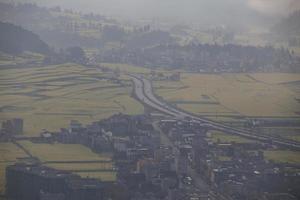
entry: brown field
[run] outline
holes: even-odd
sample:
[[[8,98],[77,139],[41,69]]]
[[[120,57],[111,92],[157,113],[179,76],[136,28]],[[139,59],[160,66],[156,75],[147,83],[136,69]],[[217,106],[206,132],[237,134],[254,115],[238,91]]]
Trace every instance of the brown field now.
[[[92,178],[96,178],[100,179],[104,181],[116,181],[116,175],[113,169],[114,165],[112,159],[110,155],[97,154],[93,152],[88,148],[82,145],[74,144],[42,144],[34,143],[27,141],[19,142],[22,146],[30,152],[33,156],[38,158],[42,162],[59,161],[63,163],[47,163],[43,165],[61,170],[72,171],[76,170],[74,173],[82,176],[86,175]],[[84,163],[84,161],[109,161],[106,163]],[[75,172],[79,170],[87,170],[99,170],[99,172]],[[68,163],[68,161],[80,161],[80,163]]]
[[[176,88],[164,88],[165,83],[161,82],[155,83],[156,93],[169,102],[176,102],[175,104],[179,107],[195,114],[207,116],[225,115],[232,116],[232,115],[254,117],[299,117],[300,105],[298,99],[300,98],[300,94],[291,89],[287,84],[296,81],[300,81],[300,74],[284,74],[280,73],[262,74],[192,74],[184,73],[180,82],[174,84]]]

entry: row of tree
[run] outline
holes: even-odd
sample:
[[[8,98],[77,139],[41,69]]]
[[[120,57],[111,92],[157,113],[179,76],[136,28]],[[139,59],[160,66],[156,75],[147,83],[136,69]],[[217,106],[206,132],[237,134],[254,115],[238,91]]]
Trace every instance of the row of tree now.
[[[183,68],[196,71],[219,72],[246,72],[269,71],[299,71],[300,59],[287,49],[281,48],[277,49],[270,46],[263,47],[247,46],[228,44],[224,45],[212,44],[191,44],[183,46],[176,44],[170,44],[168,45],[158,45],[153,47],[142,49],[130,49],[124,48],[119,50],[115,50],[98,56],[98,61],[103,62],[116,62],[153,67]]]

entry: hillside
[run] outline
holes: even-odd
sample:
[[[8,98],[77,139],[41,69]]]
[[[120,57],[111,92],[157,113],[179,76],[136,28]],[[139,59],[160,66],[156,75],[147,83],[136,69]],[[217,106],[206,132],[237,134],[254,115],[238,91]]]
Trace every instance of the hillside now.
[[[36,53],[46,54],[50,52],[48,45],[44,42],[35,34],[18,26],[16,26],[12,24],[0,22],[0,51],[10,54],[19,54],[25,51],[30,51]]]

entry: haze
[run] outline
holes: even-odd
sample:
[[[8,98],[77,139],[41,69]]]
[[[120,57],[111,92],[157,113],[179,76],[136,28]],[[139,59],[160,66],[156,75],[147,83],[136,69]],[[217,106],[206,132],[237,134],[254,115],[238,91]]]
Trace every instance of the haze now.
[[[78,0],[42,0],[38,1],[30,0],[18,0],[21,2],[35,2],[41,5],[50,6],[54,6],[58,5],[64,8],[71,8],[79,11],[88,12],[94,12],[116,17],[121,17],[127,19],[140,19],[144,18],[153,19],[161,19],[171,21],[180,21],[197,22],[201,24],[240,24],[247,23],[251,24],[258,23],[267,22],[281,17],[300,7],[300,4],[298,0],[84,0],[86,1]]]

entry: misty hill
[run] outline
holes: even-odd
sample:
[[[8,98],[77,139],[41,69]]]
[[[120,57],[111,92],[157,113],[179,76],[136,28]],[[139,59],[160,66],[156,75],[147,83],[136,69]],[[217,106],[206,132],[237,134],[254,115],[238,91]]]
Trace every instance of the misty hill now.
[[[0,21],[4,21],[10,23],[21,26],[39,35],[41,39],[50,45],[57,48],[67,48],[73,46],[81,46],[94,48],[97,47],[101,29],[101,23],[110,23],[110,21],[101,16],[95,15],[82,15],[71,10],[63,10],[59,7],[45,8],[29,3],[23,3],[13,4],[0,2]]]
[[[85,48],[105,49],[106,45],[110,47],[113,43],[114,46],[120,46],[120,43],[130,48],[154,46],[161,43],[165,44],[172,40],[172,39],[169,33],[161,31],[153,31],[149,25],[139,27],[135,27],[128,25],[124,25],[114,20],[101,15],[92,13],[86,14],[69,9],[63,9],[57,6],[50,8],[41,7],[35,4],[29,3],[20,3],[16,4],[2,3],[0,1],[0,21],[4,21],[21,26],[39,35],[42,40],[57,49],[64,48],[68,48],[74,46],[79,46]]]
[[[279,23],[274,27],[274,30],[278,32],[278,33],[290,35],[300,35],[300,10],[299,10],[297,11],[296,11],[291,14],[286,18],[285,18]]]
[[[29,51],[37,53],[46,54],[50,52],[48,45],[44,42],[35,34],[18,26],[16,26],[12,24],[0,22],[0,51],[10,54],[19,54],[25,51]]]
[[[155,19],[160,19],[169,23],[173,23],[177,24],[183,22],[196,22],[196,23],[204,26],[217,25],[225,25],[249,27],[260,25],[264,27],[272,24],[272,22],[276,16],[269,17],[264,14],[269,10],[259,11],[248,4],[251,2],[261,2],[263,8],[268,9],[269,7],[263,4],[269,4],[270,1],[260,0],[180,0],[118,0],[87,0],[89,1],[78,0],[14,0],[14,2],[37,2],[39,5],[51,7],[58,5],[62,7],[88,13],[93,12],[98,13],[102,13],[108,16],[116,16],[126,20]],[[279,0],[273,0],[274,4]],[[282,0],[285,1],[290,2],[290,0]],[[9,1],[7,0],[0,0],[1,1]]]

